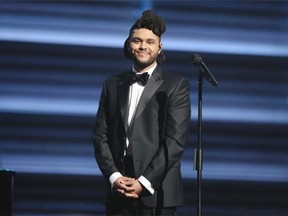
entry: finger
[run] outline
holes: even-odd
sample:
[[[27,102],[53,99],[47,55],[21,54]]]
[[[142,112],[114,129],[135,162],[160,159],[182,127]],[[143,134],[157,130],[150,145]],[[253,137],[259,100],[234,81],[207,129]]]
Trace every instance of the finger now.
[[[134,182],[125,182],[127,183],[123,184],[123,186],[131,188],[131,186],[132,188],[134,184],[132,183]]]
[[[125,188],[125,192],[131,193],[131,192],[135,191],[135,188],[127,187]]]
[[[117,190],[122,191],[129,193],[133,192],[134,190],[135,192],[135,188],[133,187],[131,187],[123,185],[122,186],[117,188]]]
[[[118,192],[125,195],[125,191],[121,189],[117,189]]]
[[[136,181],[133,179],[124,179],[124,181],[123,179],[121,183],[124,184],[129,184],[129,183],[131,184]]]
[[[128,193],[123,194],[127,197],[132,198],[138,198],[140,197],[136,194]]]

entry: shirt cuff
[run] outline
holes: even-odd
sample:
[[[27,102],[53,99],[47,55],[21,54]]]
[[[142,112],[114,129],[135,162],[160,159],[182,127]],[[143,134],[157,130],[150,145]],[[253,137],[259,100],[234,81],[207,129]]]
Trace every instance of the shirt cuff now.
[[[120,172],[114,172],[109,178],[109,180],[112,187],[114,182],[118,177],[122,177],[122,176]]]
[[[154,190],[151,184],[144,176],[140,176],[138,179],[139,182],[152,194],[154,194]]]

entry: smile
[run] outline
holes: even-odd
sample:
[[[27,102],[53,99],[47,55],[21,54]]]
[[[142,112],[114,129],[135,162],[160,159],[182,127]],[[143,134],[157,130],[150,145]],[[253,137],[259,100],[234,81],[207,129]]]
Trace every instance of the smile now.
[[[139,55],[149,55],[149,52],[135,52]]]

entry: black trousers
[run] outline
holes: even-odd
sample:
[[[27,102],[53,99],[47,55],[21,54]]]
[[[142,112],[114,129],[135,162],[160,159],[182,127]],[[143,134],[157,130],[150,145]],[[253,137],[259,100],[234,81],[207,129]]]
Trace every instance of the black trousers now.
[[[114,194],[110,196],[106,205],[106,215],[109,216],[147,216],[175,216],[176,214],[176,207],[162,208],[148,208],[143,205],[141,201],[141,199],[129,198],[116,194]]]

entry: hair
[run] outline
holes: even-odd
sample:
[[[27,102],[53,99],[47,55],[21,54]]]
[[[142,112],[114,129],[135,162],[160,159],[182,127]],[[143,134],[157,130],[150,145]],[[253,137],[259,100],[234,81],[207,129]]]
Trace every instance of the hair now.
[[[129,50],[130,43],[129,41],[130,37],[135,29],[145,28],[150,30],[161,39],[161,35],[166,31],[166,26],[164,20],[159,16],[155,14],[150,10],[147,10],[143,12],[141,17],[137,20],[131,28],[129,33],[129,37],[125,40],[123,49],[125,57],[131,60],[132,60],[131,52]],[[157,61],[159,63],[165,61],[165,56],[163,52],[163,50],[160,50],[162,51],[158,54]]]

